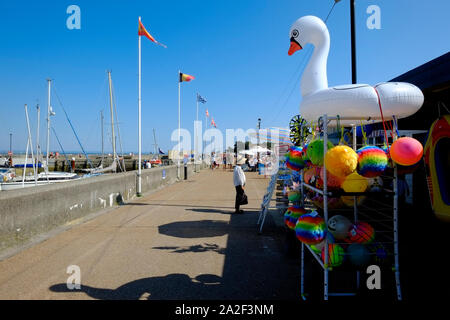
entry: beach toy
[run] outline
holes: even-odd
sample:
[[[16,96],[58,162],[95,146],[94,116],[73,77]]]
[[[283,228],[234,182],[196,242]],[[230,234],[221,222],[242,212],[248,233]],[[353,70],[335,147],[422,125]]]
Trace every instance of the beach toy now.
[[[299,171],[304,168],[305,164],[305,162],[303,159],[303,152],[301,147],[293,146],[292,146],[287,154],[286,165],[289,168],[296,171]]]
[[[321,242],[324,238],[326,234],[326,224],[323,218],[319,216],[315,210],[313,213],[301,215],[298,219],[295,228],[296,235],[299,240],[304,243],[309,245],[313,245]]]
[[[370,178],[378,176],[382,174],[388,165],[388,158],[384,150],[378,147],[374,146],[366,146],[358,150],[357,149],[358,159],[358,164],[357,171],[361,176]]]
[[[320,243],[313,245],[310,246],[312,250],[316,253],[320,254],[325,244],[325,239],[320,242]],[[335,243],[335,240],[332,234],[328,232],[327,233],[326,238],[329,244],[331,243]]]
[[[307,212],[303,207],[295,205],[289,207],[285,215],[285,222],[288,227],[293,230],[295,228],[298,218],[302,215],[307,213]],[[286,215],[289,211],[289,213],[286,217]]]
[[[357,223],[353,225],[348,234],[348,237],[344,239],[346,242],[351,243],[369,244],[370,243],[374,240],[375,236],[375,231],[371,225],[366,222],[360,221],[357,222]]]
[[[334,175],[327,170],[327,186],[330,188],[338,189],[340,187],[344,180],[345,179]],[[324,176],[324,171],[325,171],[324,167],[321,167],[320,170],[320,177],[322,180],[323,182]]]
[[[301,200],[301,192],[297,191],[290,191],[288,194],[288,200],[291,202],[300,202]]]
[[[328,229],[329,233],[331,233],[335,239],[341,240],[346,238],[350,229],[353,225],[351,221],[347,218],[341,215],[335,215],[328,220]]]
[[[327,26],[320,18],[309,15],[297,19],[291,27],[289,32],[290,44],[288,54],[291,55],[310,44],[313,48],[312,55],[310,59],[300,82],[300,89],[302,97],[299,114],[308,122],[315,121],[325,114],[332,115],[339,115],[341,118],[340,125],[354,124],[356,118],[364,119],[362,125],[366,124],[374,119],[379,119],[381,106],[385,118],[390,118],[394,115],[399,119],[409,116],[417,112],[423,104],[424,96],[420,88],[409,83],[397,82],[384,82],[372,86],[365,84],[346,84],[328,88],[327,63],[330,45],[330,37]],[[328,69],[333,68],[329,64]]]
[[[369,264],[371,257],[369,250],[365,247],[365,245],[357,243],[356,243],[349,245],[347,249],[347,255],[348,257],[350,262],[354,265],[358,267],[361,267],[366,265]]]
[[[354,172],[356,170],[358,162],[358,156],[356,152],[351,148],[347,146],[342,145],[338,145],[330,149],[327,153],[325,157],[325,166],[328,171],[335,176],[343,178]]]
[[[315,166],[311,166],[311,167],[304,171],[303,174],[303,178],[305,183],[310,184],[312,177],[315,176],[316,172],[316,168]]]
[[[354,172],[346,177],[344,181],[341,186],[344,191],[347,192],[365,192],[368,187],[368,183],[367,179],[359,175],[358,173]]]
[[[382,177],[376,177],[372,178],[369,178],[368,181],[368,190],[372,192],[381,192],[383,187],[383,180],[380,178]]]
[[[320,166],[323,165],[324,153],[324,141],[320,139],[311,142],[308,146],[307,151],[307,155],[312,164]],[[332,143],[328,141],[327,145],[328,149],[334,148]]]
[[[341,196],[340,199],[341,201],[345,206],[352,207],[354,206],[354,196]],[[356,196],[356,204],[358,205],[362,204],[365,199],[365,196]]]
[[[417,140],[413,138],[407,137],[403,137],[398,139],[391,145],[390,150],[390,155],[393,161],[398,164],[405,166],[410,166],[416,164],[422,158],[423,154],[423,147],[421,143]]]
[[[345,253],[344,249],[338,244],[333,243],[329,243],[328,246],[328,258],[327,265],[333,267],[337,267],[341,265],[342,265],[343,261],[344,261]],[[321,250],[321,254],[322,260],[325,264],[325,245]]]

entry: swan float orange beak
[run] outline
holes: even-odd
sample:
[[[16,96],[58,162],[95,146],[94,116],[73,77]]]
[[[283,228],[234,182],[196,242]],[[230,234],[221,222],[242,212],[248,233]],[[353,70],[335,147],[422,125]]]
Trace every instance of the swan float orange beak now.
[[[301,45],[292,37],[291,36],[290,43],[290,47],[288,53],[288,55],[291,55],[297,51],[302,49]]]

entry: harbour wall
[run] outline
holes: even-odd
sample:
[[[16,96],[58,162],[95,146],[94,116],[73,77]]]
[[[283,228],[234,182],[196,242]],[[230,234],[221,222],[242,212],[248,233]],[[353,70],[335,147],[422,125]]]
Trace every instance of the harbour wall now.
[[[117,206],[136,197],[137,171],[101,175],[68,182],[50,184],[43,186],[0,192],[0,252],[8,248],[22,245],[35,236],[49,232],[54,229],[68,224],[89,214],[112,207]],[[173,165],[142,170],[142,194],[158,190],[177,181],[177,166]],[[189,164],[187,168],[188,178],[195,174],[194,165]],[[184,168],[180,167],[180,179],[184,179]]]

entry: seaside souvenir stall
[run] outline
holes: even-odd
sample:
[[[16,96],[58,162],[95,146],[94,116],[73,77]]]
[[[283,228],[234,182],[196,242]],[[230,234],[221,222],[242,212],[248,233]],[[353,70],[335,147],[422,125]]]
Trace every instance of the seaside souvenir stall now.
[[[307,294],[305,283],[306,254],[310,253],[323,272],[323,299],[327,301],[330,296],[345,296],[356,295],[361,285],[361,272],[369,266],[388,266],[387,270],[392,270],[396,298],[402,300],[400,280],[398,219],[399,191],[398,174],[399,166],[410,167],[418,163],[423,158],[423,146],[416,139],[398,136],[397,119],[407,117],[421,108],[424,99],[421,90],[412,84],[399,82],[383,83],[375,85],[357,84],[328,87],[326,68],[329,45],[329,34],[326,26],[322,20],[313,16],[306,16],[297,20],[290,29],[291,44],[289,56],[310,43],[315,46],[301,81],[302,102],[300,108],[300,115],[293,118],[290,125],[292,146],[286,156],[286,167],[292,171],[288,194],[290,204],[285,214],[285,224],[290,230],[294,230],[297,238],[301,243],[301,297],[306,300]],[[369,144],[363,126],[376,122],[383,124],[384,140],[382,144]],[[342,270],[354,271],[352,290],[335,287],[332,278]],[[361,148],[357,144],[357,129],[361,132]],[[351,139],[343,128],[351,128]]]

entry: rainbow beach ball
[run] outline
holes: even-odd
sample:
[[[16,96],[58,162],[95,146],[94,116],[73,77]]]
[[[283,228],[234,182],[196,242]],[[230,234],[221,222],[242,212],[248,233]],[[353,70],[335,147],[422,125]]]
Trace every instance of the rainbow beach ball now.
[[[355,223],[348,233],[348,237],[345,240],[346,242],[351,243],[370,244],[368,243],[374,242],[373,241],[375,237],[375,231],[373,227],[369,224],[366,222],[360,221],[356,223]]]
[[[340,177],[345,177],[352,173],[356,170],[358,162],[358,156],[356,152],[351,148],[347,146],[342,145],[338,145],[330,149],[325,156],[325,166],[328,171],[335,176]]]
[[[298,219],[301,216],[307,213],[307,212],[303,207],[294,205],[295,206],[290,206],[287,210],[285,214],[285,223],[290,229],[294,230]]]
[[[341,265],[342,265],[343,261],[344,261],[345,253],[344,249],[338,244],[333,243],[329,243],[328,246],[328,258],[327,265],[331,267],[337,267]],[[321,254],[322,260],[325,264],[325,246],[321,249]]]
[[[405,166],[410,166],[415,164],[420,161],[423,155],[423,147],[421,143],[417,140],[413,138],[409,137],[403,137],[396,140],[392,145],[390,149],[390,155],[393,161],[398,164]]]
[[[308,245],[312,245],[320,243],[324,239],[326,235],[326,224],[323,218],[319,216],[317,212],[315,211],[309,214],[305,214],[299,217],[295,226],[295,230],[297,238],[302,242]]]
[[[303,151],[301,147],[292,146],[286,156],[286,166],[291,169],[295,171],[299,171],[303,169],[305,165],[305,162],[303,158]]]
[[[379,147],[373,146],[366,146],[357,150],[358,160],[358,166],[357,171],[361,176],[370,178],[378,176],[382,174],[388,165],[388,158],[385,151]]]

